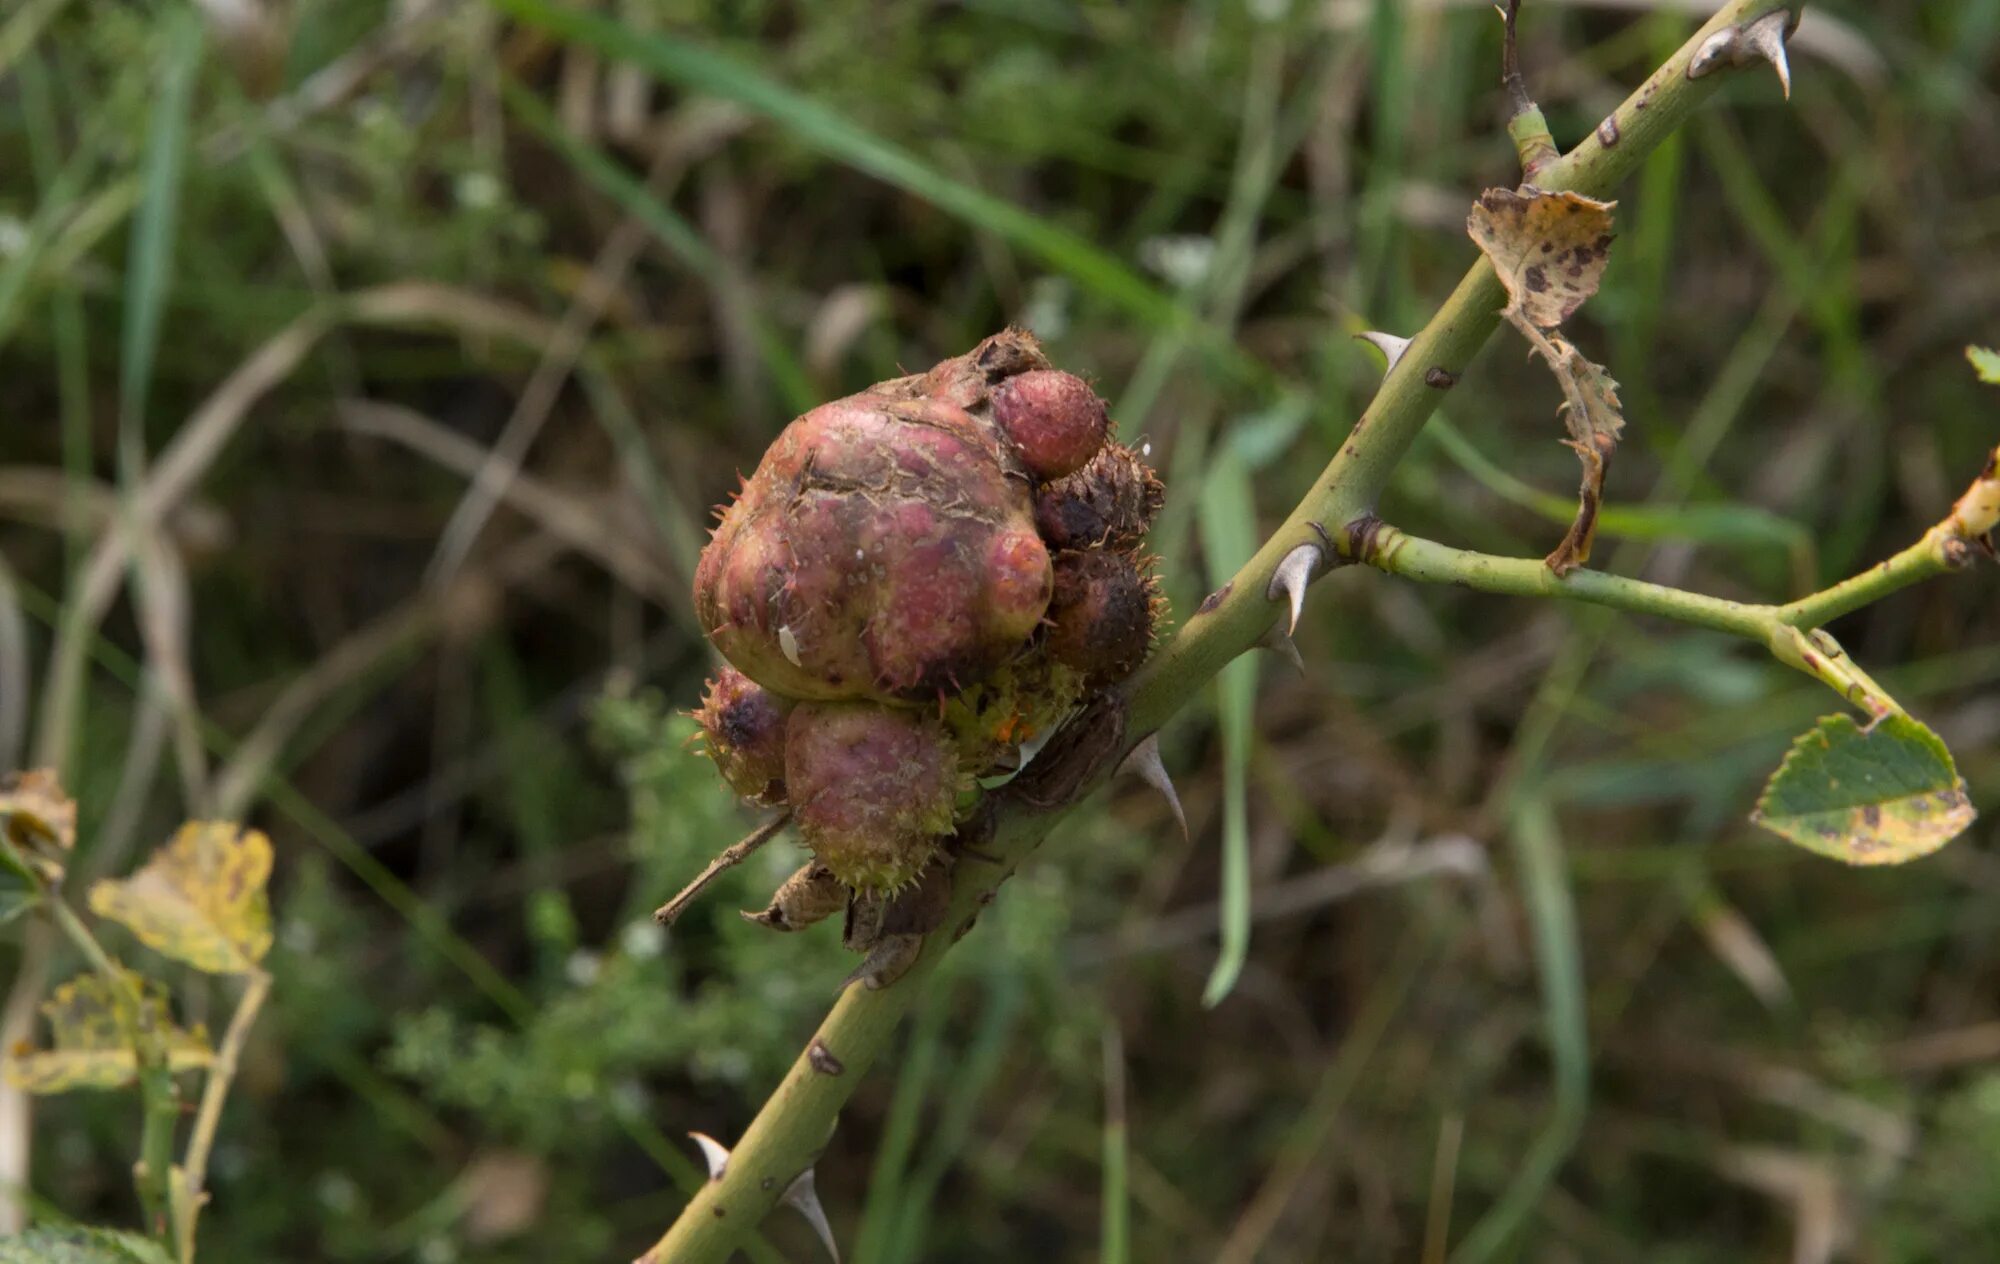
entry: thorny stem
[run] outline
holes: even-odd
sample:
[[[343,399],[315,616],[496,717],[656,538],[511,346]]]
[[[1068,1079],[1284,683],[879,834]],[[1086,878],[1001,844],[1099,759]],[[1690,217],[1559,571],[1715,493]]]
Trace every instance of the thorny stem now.
[[[259,969],[248,976],[246,986],[207,1075],[183,1164],[174,1170],[170,1194],[174,1211],[176,1248],[179,1264],[193,1264],[196,1223],[207,1196],[203,1192],[206,1167],[220,1120],[222,1108],[234,1078],[243,1047],[272,983],[272,976]]]
[[[849,987],[743,1135],[722,1178],[708,1182],[643,1259],[646,1264],[714,1264],[726,1258],[823,1148],[846,1101],[953,940],[969,928],[977,911],[1074,801],[1102,782],[1117,759],[1096,759],[1064,804],[1048,808],[1002,793],[994,815],[994,835],[980,846],[997,863],[959,865],[949,914],[907,975],[885,990]],[[1348,440],[1289,518],[1226,586],[1226,596],[1188,622],[1121,690],[1125,711],[1114,756],[1153,732],[1229,661],[1254,647],[1270,628],[1280,608],[1265,599],[1267,585],[1281,560],[1300,544],[1317,544],[1327,524],[1344,524],[1371,512],[1391,474],[1452,382],[1495,329],[1506,297],[1490,262],[1481,256],[1389,374]],[[1781,8],[1797,15],[1799,0],[1731,0],[1576,148],[1538,173],[1539,186],[1601,196],[1616,186],[1704,101],[1723,75],[1689,79],[1687,69],[1702,43],[1728,28]],[[816,1049],[835,1055],[831,1065]]]

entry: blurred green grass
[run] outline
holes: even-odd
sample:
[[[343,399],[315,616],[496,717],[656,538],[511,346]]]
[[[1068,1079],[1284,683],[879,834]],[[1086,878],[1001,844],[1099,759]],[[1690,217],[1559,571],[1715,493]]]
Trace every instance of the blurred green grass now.
[[[699,1179],[684,1131],[738,1132],[850,966],[826,933],[776,938],[738,921],[792,862],[773,848],[664,939],[646,912],[746,823],[684,738],[707,658],[682,597],[703,514],[800,406],[958,351],[1004,322],[1025,321],[1098,386],[1171,477],[1159,543],[1178,610],[1306,488],[1372,390],[1380,360],[1350,333],[1411,330],[1470,262],[1463,207],[1513,170],[1498,129],[1497,24],[1483,5],[836,4],[206,6],[201,12],[45,0],[0,12],[0,616],[19,608],[27,646],[1,650],[0,763],[60,758],[102,867],[210,805],[235,767],[279,847],[277,987],[216,1152],[207,1259],[630,1259]],[[1423,1259],[1517,1213],[1516,1259],[1740,1260],[1782,1257],[1823,1229],[1855,1261],[1981,1258],[1998,1239],[1999,882],[1990,825],[1909,871],[1847,872],[1757,834],[1743,821],[1761,775],[1826,702],[1809,683],[1706,635],[1339,573],[1320,587],[1301,632],[1308,680],[1248,665],[1163,735],[1194,829],[1184,844],[1161,805],[1126,790],[1070,820],[932,987],[895,1060],[861,1089],[819,1167],[819,1186],[850,1259]],[[1632,428],[1609,490],[1607,565],[1724,595],[1786,598],[1898,548],[1939,515],[1993,444],[2000,407],[1958,353],[2000,329],[2000,2],[1824,5],[1847,40],[1799,40],[1794,100],[1743,76],[1624,192],[1611,272],[1578,334],[1625,385]],[[1575,484],[1546,379],[1500,354],[1469,372],[1384,506],[1409,529],[1499,552],[1545,551]],[[1847,619],[1841,639],[1948,740],[1988,817],[2000,800],[1999,607],[1990,566]],[[1529,5],[1524,60],[1559,138],[1576,139],[1694,25],[1685,7]],[[616,275],[522,469],[450,586],[425,577],[469,476],[439,436],[483,459],[625,220],[645,243]],[[40,1107],[32,1188],[69,1215],[129,1221],[130,1112],[109,1097]],[[78,614],[84,560],[202,413],[244,403],[99,630]],[[300,320],[326,331],[249,400],[229,396]],[[1222,914],[1247,939],[1234,992],[1204,1009]],[[430,284],[419,316],[346,318],[363,290]],[[81,671],[68,738],[51,658],[63,627]],[[777,1217],[757,1258],[810,1258],[804,1225]],[[1574,938],[1532,915],[1568,879]],[[1490,865],[1426,871],[1466,840]]]

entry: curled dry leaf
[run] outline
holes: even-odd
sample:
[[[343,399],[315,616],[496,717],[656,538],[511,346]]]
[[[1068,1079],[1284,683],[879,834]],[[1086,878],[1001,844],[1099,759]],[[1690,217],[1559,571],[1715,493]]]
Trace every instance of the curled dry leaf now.
[[[206,1067],[213,1059],[204,1028],[184,1030],[172,1025],[164,986],[126,970],[129,988],[116,986],[100,974],[85,974],[57,988],[42,1008],[51,1026],[51,1049],[10,1054],[0,1066],[7,1083],[31,1093],[48,1094],[88,1088],[117,1088],[134,1082],[139,1068],[135,1040],[142,1016],[163,1043],[172,1070]]]
[[[45,881],[53,882],[60,879],[76,839],[77,804],[64,793],[54,770],[44,769],[11,774],[0,780],[0,831],[22,860]]]
[[[1561,411],[1570,436],[1565,442],[1576,451],[1583,468],[1578,512],[1562,542],[1544,560],[1559,577],[1589,560],[1605,477],[1624,422],[1615,382],[1602,367],[1587,359],[1563,338],[1549,339],[1561,363],[1554,371],[1566,397]]]
[[[272,868],[272,847],[266,835],[228,822],[192,822],[185,825],[131,879],[102,881],[92,887],[88,901],[95,914],[124,924],[147,946],[211,974],[255,973],[272,940],[266,884]]]
[[[1614,379],[1554,330],[1596,292],[1608,260],[1614,204],[1566,192],[1552,193],[1525,187],[1521,190],[1488,189],[1474,205],[1467,221],[1468,233],[1493,264],[1511,299],[1503,314],[1548,366],[1565,394],[1562,412],[1569,436],[1565,442],[1577,452],[1583,468],[1578,513],[1563,541],[1545,561],[1560,576],[1589,560],[1605,477],[1624,423]]]

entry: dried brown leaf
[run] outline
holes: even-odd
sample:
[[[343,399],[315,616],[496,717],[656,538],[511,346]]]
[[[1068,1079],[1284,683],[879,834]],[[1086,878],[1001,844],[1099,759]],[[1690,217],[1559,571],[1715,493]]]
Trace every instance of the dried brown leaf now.
[[[21,857],[45,881],[52,882],[60,880],[76,837],[77,806],[63,791],[54,771],[43,768],[9,775],[0,780],[0,831]]]
[[[1561,412],[1571,437],[1565,441],[1578,455],[1582,468],[1578,513],[1561,543],[1544,560],[1559,577],[1588,561],[1602,498],[1604,480],[1622,431],[1623,419],[1615,382],[1602,366],[1595,364],[1564,339],[1557,337],[1548,340],[1555,357],[1550,363],[1566,397]]]
[[[1467,223],[1469,235],[1492,262],[1510,296],[1512,308],[1540,329],[1556,328],[1596,291],[1608,259],[1614,203],[1602,202],[1572,192],[1547,192],[1526,187],[1518,191],[1496,188],[1486,190],[1472,208]]]
[[[1564,392],[1562,414],[1570,437],[1564,441],[1576,451],[1583,466],[1578,513],[1562,542],[1545,560],[1559,577],[1588,561],[1600,507],[1605,476],[1624,423],[1615,380],[1554,330],[1596,291],[1609,257],[1613,205],[1571,193],[1551,193],[1524,187],[1521,191],[1489,188],[1476,202],[1468,218],[1468,233],[1492,262],[1511,299],[1503,313],[1549,367]]]

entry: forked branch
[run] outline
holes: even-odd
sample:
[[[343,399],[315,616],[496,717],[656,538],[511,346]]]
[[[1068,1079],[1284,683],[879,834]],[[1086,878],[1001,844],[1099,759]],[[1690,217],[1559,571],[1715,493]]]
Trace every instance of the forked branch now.
[[[1370,514],[1390,475],[1444,394],[1492,333],[1507,298],[1491,264],[1482,257],[1396,361],[1351,436],[1292,514],[1222,591],[1114,694],[1108,694],[1060,733],[1038,760],[1035,785],[1014,785],[996,794],[979,849],[995,863],[957,867],[949,912],[901,983],[879,990],[848,988],[732,1151],[727,1168],[699,1192],[644,1258],[647,1264],[707,1264],[725,1259],[821,1150],[844,1104],[951,943],[970,928],[980,907],[1071,805],[1102,784],[1126,752],[1153,733],[1229,661],[1260,644],[1285,605],[1267,598],[1283,562],[1303,547],[1320,548],[1329,528]],[[1743,27],[1774,12],[1794,18],[1800,4],[1737,0],[1727,4],[1576,148],[1536,169],[1537,185],[1600,196],[1614,188],[1706,98],[1722,76],[1689,74],[1699,52],[1719,39],[1739,41]],[[1290,585],[1278,585],[1280,603],[1290,603]]]

